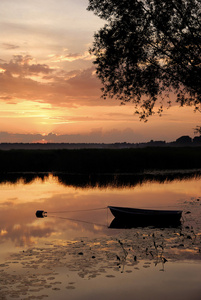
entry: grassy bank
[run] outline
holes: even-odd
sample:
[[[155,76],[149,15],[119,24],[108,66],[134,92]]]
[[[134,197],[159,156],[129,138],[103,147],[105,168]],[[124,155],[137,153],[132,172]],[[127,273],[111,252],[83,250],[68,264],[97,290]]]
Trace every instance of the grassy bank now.
[[[154,148],[132,149],[101,149],[57,150],[18,150],[0,151],[0,172],[58,172],[81,173],[129,173],[140,172],[146,170],[161,170],[165,169],[169,170],[174,169],[186,169],[201,168],[201,148],[197,147],[193,148],[170,148]]]

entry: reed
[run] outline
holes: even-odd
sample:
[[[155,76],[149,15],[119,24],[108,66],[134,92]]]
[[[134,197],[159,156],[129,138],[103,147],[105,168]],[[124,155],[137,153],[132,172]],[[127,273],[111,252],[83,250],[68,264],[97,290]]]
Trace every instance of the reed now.
[[[38,150],[18,150],[0,151],[0,172],[61,172],[87,174],[93,174],[114,173],[121,174],[143,172],[149,170],[167,170],[196,169],[201,168],[201,147],[195,147],[177,148],[169,147],[157,147],[150,148],[135,149],[82,149]]]

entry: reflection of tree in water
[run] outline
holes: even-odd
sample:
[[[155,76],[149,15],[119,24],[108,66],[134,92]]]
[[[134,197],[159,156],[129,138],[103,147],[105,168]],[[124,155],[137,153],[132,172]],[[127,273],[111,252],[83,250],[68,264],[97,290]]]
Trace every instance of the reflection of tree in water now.
[[[60,183],[66,186],[71,186],[83,188],[93,188],[95,187],[104,188],[109,186],[114,187],[130,187],[138,185],[147,182],[151,181],[155,181],[160,183],[169,182],[176,180],[185,180],[195,178],[200,178],[201,174],[200,170],[194,171],[175,171],[177,170],[168,172],[164,171],[156,171],[144,173],[124,174],[81,174],[49,173],[10,173],[0,174],[0,183],[9,183],[16,184],[20,182],[27,184],[34,182],[34,180],[39,179],[43,181],[47,180],[50,174],[54,176],[58,181]]]
[[[104,188],[108,186],[117,187],[130,187],[138,185],[147,182],[151,181],[155,181],[160,183],[164,183],[166,181],[182,180],[194,178],[200,176],[200,172],[198,170],[197,172],[181,173],[182,172],[168,173],[157,172],[149,173],[127,174],[115,174],[107,175],[109,174],[101,175],[95,175],[97,174],[89,175],[81,175],[73,174],[75,175],[61,174],[57,175],[59,182],[65,185],[70,186],[83,187],[81,188],[90,187],[90,188],[97,187]]]
[[[43,181],[44,181],[48,178],[49,174],[50,173],[37,173],[33,172],[29,173],[28,172],[24,173],[16,172],[18,173],[12,172],[14,173],[0,173],[0,183],[7,183],[16,184],[20,182],[23,182],[24,184],[28,184],[33,182],[34,180],[39,179]]]

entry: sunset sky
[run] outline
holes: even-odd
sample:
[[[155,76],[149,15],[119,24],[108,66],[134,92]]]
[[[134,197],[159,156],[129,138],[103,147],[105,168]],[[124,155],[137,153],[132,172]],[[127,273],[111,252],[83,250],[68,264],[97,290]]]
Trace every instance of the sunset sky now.
[[[0,142],[37,142],[41,141],[54,142],[103,142],[107,143],[120,142],[146,142],[152,140],[160,140],[173,141],[184,134],[194,137],[194,128],[200,124],[201,114],[193,112],[193,108],[180,108],[176,106],[165,110],[162,117],[155,115],[146,123],[140,122],[138,117],[134,115],[134,107],[130,105],[121,106],[119,102],[114,100],[104,100],[100,98],[100,83],[96,76],[92,58],[88,51],[93,42],[93,34],[105,23],[91,12],[87,11],[88,0],[0,0],[0,26],[1,30],[0,41]]]

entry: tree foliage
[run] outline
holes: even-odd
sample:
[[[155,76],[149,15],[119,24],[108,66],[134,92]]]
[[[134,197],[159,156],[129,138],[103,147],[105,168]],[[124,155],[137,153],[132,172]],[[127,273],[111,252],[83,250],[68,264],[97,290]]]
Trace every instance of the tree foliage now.
[[[196,126],[196,128],[194,128],[194,134],[197,134],[201,136],[201,126]]]
[[[92,11],[98,16],[106,21],[105,26],[98,31],[94,36],[94,42],[90,51],[95,57],[96,72],[102,83],[103,98],[110,97],[114,97],[121,100],[122,104],[129,102],[133,102],[136,109],[136,113],[140,114],[140,118],[146,120],[153,112],[156,105],[156,101],[160,102],[158,113],[162,112],[165,100],[171,106],[171,96],[174,91],[177,102],[181,105],[190,105],[194,106],[195,110],[200,110],[201,98],[201,0],[89,0],[88,10]]]

